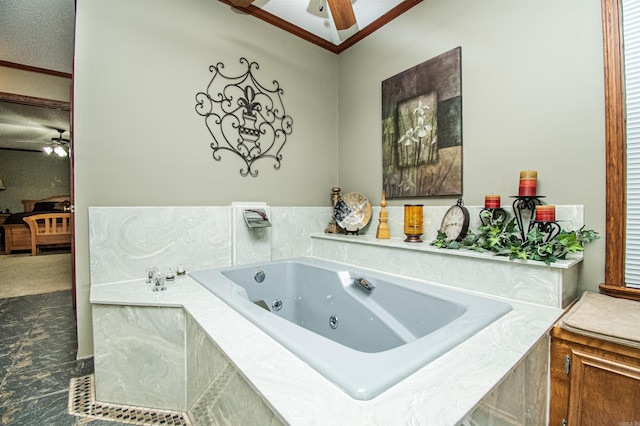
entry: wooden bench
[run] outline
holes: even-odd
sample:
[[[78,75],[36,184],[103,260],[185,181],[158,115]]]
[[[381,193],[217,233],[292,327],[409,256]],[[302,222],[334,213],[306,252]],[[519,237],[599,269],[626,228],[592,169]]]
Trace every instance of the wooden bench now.
[[[70,213],[66,212],[58,213],[46,213],[29,216],[23,219],[29,226],[31,237],[31,255],[36,256],[40,247],[46,245],[71,244],[71,238]]]

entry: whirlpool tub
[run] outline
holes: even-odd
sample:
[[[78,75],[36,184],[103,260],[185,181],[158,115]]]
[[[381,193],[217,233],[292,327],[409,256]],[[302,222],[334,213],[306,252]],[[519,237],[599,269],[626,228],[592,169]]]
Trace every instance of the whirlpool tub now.
[[[507,303],[421,281],[389,275],[344,264],[313,258],[300,258],[252,265],[194,271],[189,274],[192,278],[352,397],[361,400],[372,399],[509,312],[513,308]]]

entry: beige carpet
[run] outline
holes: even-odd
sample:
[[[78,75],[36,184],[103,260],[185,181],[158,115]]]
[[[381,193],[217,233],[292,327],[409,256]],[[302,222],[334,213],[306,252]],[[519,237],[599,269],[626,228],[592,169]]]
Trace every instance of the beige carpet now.
[[[44,253],[37,256],[31,256],[27,254],[0,255],[0,299],[5,298],[67,290],[72,288],[72,260],[71,253],[48,254]]]

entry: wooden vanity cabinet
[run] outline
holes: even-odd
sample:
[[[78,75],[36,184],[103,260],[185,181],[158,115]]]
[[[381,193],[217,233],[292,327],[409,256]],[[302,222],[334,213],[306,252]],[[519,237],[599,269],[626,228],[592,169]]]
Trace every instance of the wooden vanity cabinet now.
[[[640,349],[571,332],[556,326],[551,331],[550,364],[550,401],[549,426],[601,426],[605,425],[622,426],[640,426]]]

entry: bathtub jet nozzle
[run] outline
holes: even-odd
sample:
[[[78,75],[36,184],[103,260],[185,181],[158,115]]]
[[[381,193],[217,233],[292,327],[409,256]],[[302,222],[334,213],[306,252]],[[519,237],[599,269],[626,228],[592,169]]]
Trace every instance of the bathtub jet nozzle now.
[[[355,278],[354,280],[354,284],[358,287],[365,291],[369,294],[371,294],[375,288],[375,287],[376,286],[369,282],[364,278]]]

